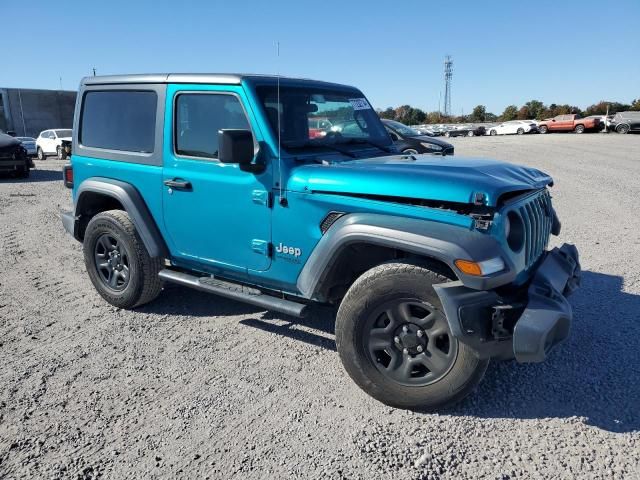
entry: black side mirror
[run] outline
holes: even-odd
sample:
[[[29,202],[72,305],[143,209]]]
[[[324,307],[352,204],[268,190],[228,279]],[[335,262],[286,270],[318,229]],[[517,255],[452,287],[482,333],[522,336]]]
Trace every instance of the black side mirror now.
[[[238,164],[242,167],[246,167],[250,165],[254,157],[254,143],[251,131],[239,129],[223,129],[218,132],[219,151],[217,156],[222,163]]]

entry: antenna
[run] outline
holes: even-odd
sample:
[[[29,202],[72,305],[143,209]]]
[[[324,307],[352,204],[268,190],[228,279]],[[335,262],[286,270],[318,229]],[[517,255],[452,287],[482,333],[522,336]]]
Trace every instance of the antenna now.
[[[93,75],[95,78],[96,74],[96,69],[94,66],[92,70],[93,70]]]
[[[278,181],[279,189],[279,201],[282,206],[286,206],[287,202],[286,198],[284,198],[284,191],[282,179],[283,179],[281,157],[281,113],[282,107],[280,101],[280,74],[279,70],[280,48],[280,42],[277,40],[276,45],[277,62],[276,66],[277,92],[277,104],[278,120],[277,124],[278,134],[278,143],[277,147],[278,151],[278,165],[279,183]]]
[[[448,116],[452,114],[451,107],[451,87],[452,75],[453,63],[452,58],[449,54],[445,57],[444,68],[445,87],[444,102],[444,115]]]
[[[62,78],[60,75],[59,80],[60,86],[60,90],[63,90],[62,82]]]

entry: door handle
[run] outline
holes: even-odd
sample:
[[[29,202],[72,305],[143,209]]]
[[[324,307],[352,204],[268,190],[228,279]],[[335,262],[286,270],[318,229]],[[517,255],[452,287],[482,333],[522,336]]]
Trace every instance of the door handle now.
[[[166,180],[163,182],[165,186],[167,186],[171,188],[182,190],[191,190],[192,186],[190,182],[188,181],[178,179],[175,179],[171,180]]]

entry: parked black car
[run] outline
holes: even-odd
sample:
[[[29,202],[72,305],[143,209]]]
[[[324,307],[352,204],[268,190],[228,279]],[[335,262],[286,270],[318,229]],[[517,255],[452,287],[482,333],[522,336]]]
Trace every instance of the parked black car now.
[[[26,178],[29,176],[31,163],[26,150],[18,139],[6,134],[0,133],[0,173],[12,173],[21,178]]]
[[[608,126],[609,130],[624,134],[635,131],[640,131],[640,111],[629,111],[627,112],[620,112],[614,115]]]
[[[483,126],[478,126],[476,127],[468,127],[450,130],[448,130],[444,133],[445,137],[470,136],[468,137],[477,136],[482,136],[486,134],[486,128]]]
[[[442,140],[425,135],[423,135],[418,131],[396,121],[383,119],[382,121],[385,126],[395,145],[401,152],[411,154],[423,154],[450,155],[454,155],[454,146]]]

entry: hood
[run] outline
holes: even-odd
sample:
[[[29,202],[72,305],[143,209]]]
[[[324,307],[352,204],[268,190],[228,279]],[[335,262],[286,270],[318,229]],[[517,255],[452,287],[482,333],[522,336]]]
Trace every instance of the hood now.
[[[552,177],[536,169],[487,159],[452,157],[436,157],[428,155],[417,155],[413,161],[410,156],[392,156],[361,160],[343,161],[331,164],[307,164],[293,169],[288,185],[289,190],[304,192],[322,192],[388,196],[467,203],[472,203],[475,193],[485,193],[487,206],[496,206],[498,199],[503,193],[542,188],[552,183]]]
[[[422,142],[433,144],[440,146],[444,149],[452,146],[452,144],[445,141],[437,138],[435,137],[425,135],[421,135],[419,136],[409,137],[409,138]]]

